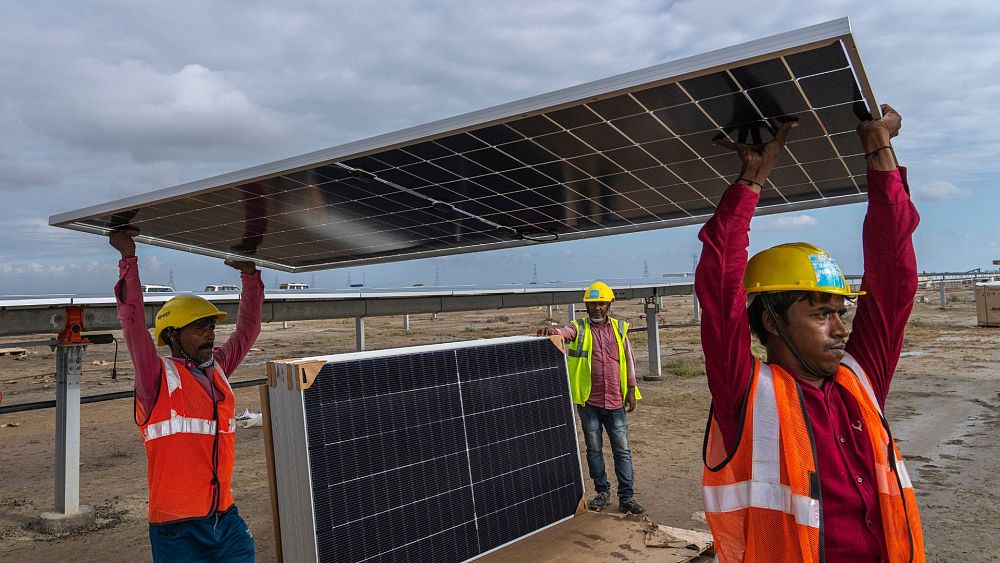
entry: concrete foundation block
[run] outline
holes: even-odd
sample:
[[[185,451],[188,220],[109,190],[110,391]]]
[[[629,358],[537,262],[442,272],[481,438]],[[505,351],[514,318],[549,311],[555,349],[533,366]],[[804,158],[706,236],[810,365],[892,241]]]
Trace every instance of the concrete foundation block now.
[[[45,512],[41,514],[34,527],[40,532],[51,535],[58,535],[73,532],[90,526],[95,523],[95,513],[93,507],[89,506],[80,506],[79,512],[72,514],[66,514],[55,512]]]

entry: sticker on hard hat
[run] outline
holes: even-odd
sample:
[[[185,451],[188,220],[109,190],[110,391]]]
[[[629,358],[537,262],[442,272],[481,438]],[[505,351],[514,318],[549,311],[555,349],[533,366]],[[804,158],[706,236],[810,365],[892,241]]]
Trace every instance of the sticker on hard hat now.
[[[597,299],[600,297],[600,293],[598,289],[591,289],[589,293],[588,298],[591,299]]]
[[[833,287],[844,288],[844,280],[842,272],[838,264],[829,255],[815,254],[810,254],[809,257],[813,267],[816,277],[817,286],[822,287]]]

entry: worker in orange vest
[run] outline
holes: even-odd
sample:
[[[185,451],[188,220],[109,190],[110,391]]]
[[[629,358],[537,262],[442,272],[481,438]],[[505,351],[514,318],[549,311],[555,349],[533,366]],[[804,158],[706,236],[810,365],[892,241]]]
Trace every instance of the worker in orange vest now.
[[[756,147],[720,139],[719,144],[735,151],[743,163],[742,171],[698,236],[705,243],[695,279],[695,289],[703,308],[702,339],[712,403],[704,450],[703,484],[706,514],[720,562],[923,562],[923,539],[912,484],[882,411],[898,358],[917,283],[912,234],[920,218],[910,200],[904,169],[897,166],[890,139],[898,135],[902,117],[887,105],[880,119],[861,122],[858,132],[867,163],[868,210],[863,235],[865,272],[860,291],[852,290],[835,260],[817,246],[805,243],[784,244],[760,252],[747,262],[749,224],[761,195],[781,197],[766,178],[781,155],[798,148],[784,143],[795,122],[784,123],[772,141]],[[766,363],[751,355],[751,331],[767,349]],[[845,169],[840,189],[865,184]],[[856,299],[857,307],[851,329],[843,320],[848,305]]]
[[[235,398],[228,379],[243,360],[260,331],[264,290],[254,262],[226,260],[226,264],[240,271],[243,285],[236,330],[223,346],[215,348],[215,324],[227,315],[208,301],[196,295],[179,295],[166,302],[156,315],[154,333],[157,345],[170,347],[170,355],[159,357],[147,330],[133,237],[139,233],[136,228],[124,228],[110,233],[110,244],[121,253],[119,280],[115,287],[119,318],[135,371],[135,419],[146,448],[149,497],[149,534],[154,563],[196,561],[238,563],[255,561],[255,543],[247,525],[236,509],[231,488],[235,449]]]

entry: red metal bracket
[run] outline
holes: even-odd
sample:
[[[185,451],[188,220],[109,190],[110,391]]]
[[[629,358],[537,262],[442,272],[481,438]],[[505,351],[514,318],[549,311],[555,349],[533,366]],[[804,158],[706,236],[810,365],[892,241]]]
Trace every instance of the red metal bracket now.
[[[85,344],[90,342],[83,336],[84,324],[83,308],[80,306],[67,306],[65,316],[66,322],[64,330],[57,335],[57,340],[59,344]]]

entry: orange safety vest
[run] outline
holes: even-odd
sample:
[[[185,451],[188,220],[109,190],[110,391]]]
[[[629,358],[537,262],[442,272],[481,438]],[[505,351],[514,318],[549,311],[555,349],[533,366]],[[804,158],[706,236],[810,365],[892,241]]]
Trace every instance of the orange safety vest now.
[[[717,423],[711,413],[704,443],[703,491],[706,517],[715,541],[715,548],[720,562],[823,562],[823,524],[820,479],[816,462],[816,446],[799,387],[795,379],[779,366],[755,361],[753,377],[744,400],[744,416],[738,445],[732,455],[727,454]],[[853,357],[846,354],[833,380],[846,389],[858,403],[870,438],[887,551],[890,562],[924,562],[924,549],[919,516],[913,489],[901,455],[893,439],[867,376]]]
[[[208,516],[217,511],[224,511],[234,504],[230,485],[233,471],[235,436],[235,398],[225,373],[215,364],[210,368],[212,383],[222,395],[222,401],[214,401],[180,360],[163,356],[160,391],[150,413],[146,413],[137,401],[135,408],[136,423],[144,440],[147,456],[147,478],[149,494],[149,522],[155,524]]]

